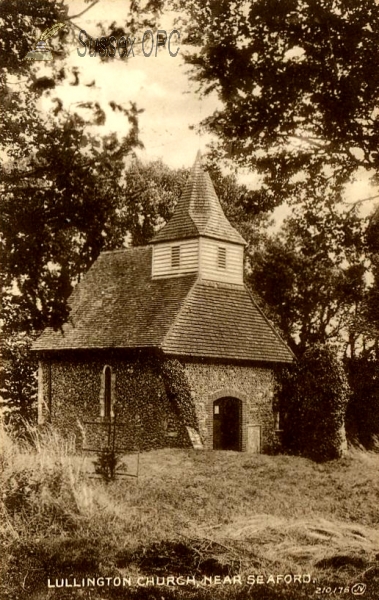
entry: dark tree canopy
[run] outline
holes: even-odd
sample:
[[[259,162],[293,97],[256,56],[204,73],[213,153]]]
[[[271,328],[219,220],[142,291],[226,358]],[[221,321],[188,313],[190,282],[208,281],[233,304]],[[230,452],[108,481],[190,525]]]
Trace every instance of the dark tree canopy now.
[[[366,298],[366,279],[367,267],[362,234],[364,224],[352,210],[348,214],[340,212],[322,198],[318,197],[317,212],[312,205],[312,200],[297,207],[292,216],[286,219],[280,231],[267,237],[262,245],[251,249],[251,272],[250,279],[254,287],[261,295],[266,304],[266,310],[276,322],[294,351],[300,356],[310,345],[329,341],[338,342],[345,351],[354,354],[357,340],[362,334],[360,318]]]
[[[74,67],[69,68],[65,60],[69,40],[73,41],[75,29],[68,15],[68,4],[59,0],[18,1],[14,2],[1,2],[0,19],[3,29],[0,74],[2,101],[0,105],[2,163],[0,167],[1,202],[0,209],[1,274],[5,297],[5,322],[5,329],[39,330],[48,324],[58,328],[67,316],[66,301],[73,284],[88,268],[111,237],[113,244],[121,245],[126,234],[117,229],[119,202],[126,194],[122,179],[125,168],[125,160],[140,143],[138,136],[138,108],[133,104],[120,105],[111,102],[111,109],[123,116],[126,123],[124,136],[114,133],[105,135],[95,127],[106,123],[105,106],[84,100],[72,110],[66,110],[55,87],[67,78],[71,85],[82,85],[80,74]],[[24,59],[27,52],[32,49],[43,31],[57,22],[65,25],[50,41],[54,57],[41,74],[40,65]],[[41,98],[52,98],[50,111],[41,111]]]
[[[344,183],[357,168],[379,170],[379,74],[377,68],[379,61],[379,5],[373,0],[252,0],[238,4],[227,0],[190,0],[176,3],[190,16],[186,28],[188,42],[196,47],[186,59],[193,68],[193,77],[199,81],[204,93],[216,91],[224,106],[205,121],[205,125],[219,137],[224,153],[236,161],[259,171],[266,177],[266,183],[279,204],[282,200],[281,193],[292,194],[291,176],[305,169],[310,178],[323,171],[326,177],[332,172]]]
[[[377,356],[362,356],[351,358],[345,360],[345,365],[348,376],[349,383],[352,391],[351,399],[347,407],[346,420],[346,428],[348,436],[353,442],[358,443],[367,448],[375,449],[379,433],[379,366]]]
[[[370,340],[377,296],[375,280],[378,261],[362,242],[366,223],[354,209],[344,208],[346,187],[362,169],[375,178],[379,171],[379,76],[375,65],[379,63],[379,4],[374,0],[253,0],[236,3],[225,0],[172,0],[169,4],[185,15],[182,20],[187,42],[191,47],[186,59],[202,94],[217,93],[222,106],[202,123],[219,138],[212,153],[220,159],[225,158],[260,174],[260,188],[245,205],[247,213],[254,210],[256,200],[261,210],[269,211],[286,202],[294,213],[279,235],[266,237],[266,243],[249,249],[253,283],[292,346],[302,353],[311,343],[344,340],[352,355]]]

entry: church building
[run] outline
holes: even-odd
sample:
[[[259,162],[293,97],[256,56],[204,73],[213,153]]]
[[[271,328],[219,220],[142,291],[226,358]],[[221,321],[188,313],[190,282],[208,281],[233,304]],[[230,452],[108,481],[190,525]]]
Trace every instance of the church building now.
[[[293,360],[292,353],[258,307],[244,283],[244,239],[225,217],[208,173],[204,171],[199,154],[172,217],[157,233],[148,246],[101,253],[84,278],[75,288],[69,301],[71,315],[61,331],[45,330],[33,345],[39,359],[39,384],[38,399],[39,423],[50,422],[64,435],[74,437],[77,449],[104,447],[110,425],[117,432],[117,445],[126,451],[179,447],[256,452],[273,452],[280,442],[280,420],[276,403],[277,372]]]

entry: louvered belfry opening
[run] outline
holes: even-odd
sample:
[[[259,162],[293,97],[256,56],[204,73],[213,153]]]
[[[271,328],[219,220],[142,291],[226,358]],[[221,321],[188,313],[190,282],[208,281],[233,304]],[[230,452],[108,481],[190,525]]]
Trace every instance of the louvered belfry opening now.
[[[226,269],[226,248],[224,247],[218,247],[218,267],[221,269]]]
[[[172,246],[171,249],[171,266],[174,268],[179,268],[180,266],[180,246]]]

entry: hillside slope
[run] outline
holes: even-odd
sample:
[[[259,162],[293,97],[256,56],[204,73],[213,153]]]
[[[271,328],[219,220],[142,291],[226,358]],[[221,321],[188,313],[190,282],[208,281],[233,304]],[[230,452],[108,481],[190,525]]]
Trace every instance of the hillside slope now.
[[[139,458],[139,478],[120,478],[108,485],[90,476],[93,469],[91,459],[71,456],[60,440],[36,438],[35,449],[19,448],[8,438],[2,446],[2,547],[2,598],[21,599],[104,598],[197,598],[314,598],[331,594],[349,596],[361,590],[356,584],[366,584],[365,598],[379,598],[379,455],[354,451],[345,458],[322,465],[297,457],[252,455],[230,452],[206,452],[167,450],[144,453]],[[137,472],[137,455],[124,458],[129,475]],[[88,578],[101,578],[92,586]]]

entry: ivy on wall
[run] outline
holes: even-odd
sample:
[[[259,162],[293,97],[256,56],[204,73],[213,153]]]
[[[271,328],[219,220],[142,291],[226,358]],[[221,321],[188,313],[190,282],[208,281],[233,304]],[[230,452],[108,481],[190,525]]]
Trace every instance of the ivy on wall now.
[[[184,368],[178,359],[170,359],[163,357],[160,364],[162,376],[166,391],[167,397],[176,404],[180,415],[185,425],[194,428],[198,431],[198,425],[193,400],[191,394],[191,388]]]
[[[344,425],[346,409],[349,398],[349,387],[343,366],[339,360],[335,351],[326,345],[316,345],[306,351],[297,363],[292,371],[288,371],[287,376],[283,381],[282,399],[286,412],[284,421],[284,446],[287,451],[305,456],[317,461],[329,460],[339,458],[346,448],[346,438]]]

